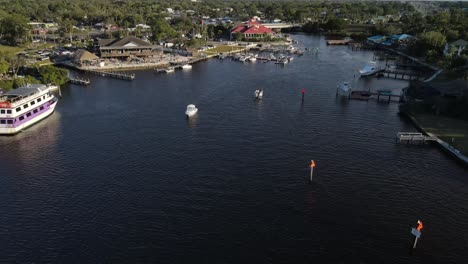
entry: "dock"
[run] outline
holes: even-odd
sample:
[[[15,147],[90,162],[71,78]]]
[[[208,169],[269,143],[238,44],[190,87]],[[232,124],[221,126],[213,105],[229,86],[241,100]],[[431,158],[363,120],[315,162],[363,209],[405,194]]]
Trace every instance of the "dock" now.
[[[424,79],[424,77],[421,73],[417,72],[401,70],[399,70],[383,69],[378,72],[378,77],[383,77],[396,79],[405,80],[420,80]]]
[[[341,40],[327,40],[327,45],[347,45],[351,42],[353,41],[350,39],[343,39]]]
[[[85,86],[90,85],[90,83],[91,83],[89,79],[85,80],[86,79],[75,78],[69,77],[70,82],[74,84]]]
[[[435,142],[436,138],[431,136],[427,136],[422,133],[416,132],[398,132],[396,138],[396,142],[400,144],[424,144],[428,142]]]
[[[349,94],[349,99],[367,101],[371,99],[376,99],[379,103],[383,100],[387,102],[387,103],[394,102],[399,102],[401,97],[401,95],[393,94],[391,90],[381,89],[376,92],[372,92],[364,90],[357,90],[351,91],[350,96]]]
[[[135,79],[135,74],[124,73],[118,72],[110,72],[91,70],[85,70],[85,72],[97,75],[104,77],[106,77],[118,79],[127,80],[131,81]]]

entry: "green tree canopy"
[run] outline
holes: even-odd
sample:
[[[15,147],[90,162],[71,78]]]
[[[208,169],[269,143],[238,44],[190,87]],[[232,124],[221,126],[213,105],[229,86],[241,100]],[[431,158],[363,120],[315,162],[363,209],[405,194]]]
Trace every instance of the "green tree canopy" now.
[[[28,20],[24,17],[20,15],[13,14],[5,17],[0,20],[0,34],[7,43],[8,45],[15,46],[18,44],[18,40],[21,39],[24,41],[26,40],[31,26],[28,25]]]
[[[46,84],[53,83],[58,85],[62,85],[68,81],[68,73],[66,70],[55,67],[53,66],[47,65],[45,66],[39,67],[38,71],[41,77],[41,79],[42,83]]]
[[[158,42],[172,38],[178,37],[177,36],[177,34],[171,27],[164,18],[156,18],[150,24],[153,36],[152,37],[154,41],[158,41]]]

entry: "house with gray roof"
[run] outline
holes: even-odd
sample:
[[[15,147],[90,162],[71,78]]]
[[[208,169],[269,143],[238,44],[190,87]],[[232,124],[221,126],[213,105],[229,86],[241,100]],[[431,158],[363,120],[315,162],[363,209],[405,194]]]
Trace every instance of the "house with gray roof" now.
[[[128,36],[123,38],[117,39],[99,39],[97,44],[99,52],[101,58],[126,58],[132,56],[140,57],[144,57],[156,55],[160,55],[162,53],[162,49],[159,47],[141,39],[132,36]]]

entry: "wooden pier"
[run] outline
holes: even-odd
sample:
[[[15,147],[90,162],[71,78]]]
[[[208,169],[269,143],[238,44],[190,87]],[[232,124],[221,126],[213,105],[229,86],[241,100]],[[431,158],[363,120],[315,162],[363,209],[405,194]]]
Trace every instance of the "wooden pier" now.
[[[379,102],[383,100],[384,98],[387,103],[400,101],[401,95],[392,94],[392,90],[388,90],[382,89],[383,90],[379,90],[376,92],[372,92],[364,90],[356,90],[351,92],[349,98],[350,99],[367,101],[371,99],[375,99]],[[391,100],[393,99],[398,99],[396,100]]]
[[[341,40],[327,40],[327,45],[347,45],[351,42],[353,41],[350,39],[343,39]]]
[[[419,80],[424,79],[424,75],[423,77],[419,72],[414,72],[398,70],[384,69],[380,70],[377,74],[378,77],[383,77],[396,79],[405,80]]]
[[[75,78],[69,77],[70,82],[74,84],[85,86],[90,85],[90,83],[91,83],[89,79],[85,80],[86,79]]]
[[[436,137],[426,136],[424,134],[416,132],[398,132],[396,138],[396,142],[400,144],[424,144],[428,142],[436,141]]]
[[[104,77],[106,77],[118,79],[127,80],[131,81],[135,79],[135,74],[131,74],[118,72],[110,72],[91,70],[85,70],[85,72],[97,75]]]

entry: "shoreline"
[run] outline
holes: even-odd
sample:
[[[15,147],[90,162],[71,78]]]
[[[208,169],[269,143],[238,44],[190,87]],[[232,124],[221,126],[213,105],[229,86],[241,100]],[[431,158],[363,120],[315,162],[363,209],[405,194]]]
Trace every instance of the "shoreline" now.
[[[453,147],[453,146],[442,140],[436,135],[427,131],[416,119],[415,117],[408,113],[404,112],[400,113],[402,114],[410,120],[416,128],[416,129],[420,131],[424,134],[428,136],[434,137],[436,140],[437,145],[445,152],[451,156],[454,157],[456,161],[468,167],[468,157],[466,156],[458,150]]]

